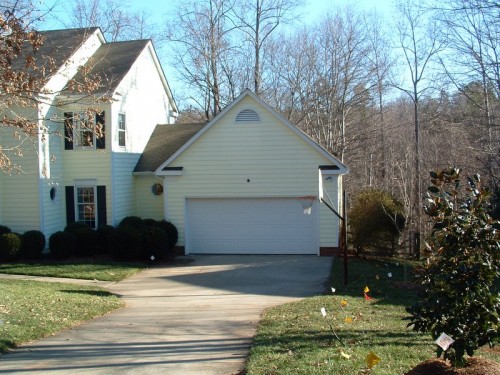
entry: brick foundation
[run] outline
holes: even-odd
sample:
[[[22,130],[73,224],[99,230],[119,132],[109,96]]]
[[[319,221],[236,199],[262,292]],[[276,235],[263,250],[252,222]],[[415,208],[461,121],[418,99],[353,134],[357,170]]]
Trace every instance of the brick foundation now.
[[[181,256],[185,255],[185,247],[183,246],[174,246],[172,250],[171,251],[174,256]]]
[[[337,247],[320,247],[320,256],[330,256],[341,255],[340,253],[340,249]],[[183,246],[175,246],[172,250],[172,254],[176,256],[180,256],[185,255],[185,247]]]
[[[340,251],[339,247],[320,247],[320,256],[333,256],[340,255]]]

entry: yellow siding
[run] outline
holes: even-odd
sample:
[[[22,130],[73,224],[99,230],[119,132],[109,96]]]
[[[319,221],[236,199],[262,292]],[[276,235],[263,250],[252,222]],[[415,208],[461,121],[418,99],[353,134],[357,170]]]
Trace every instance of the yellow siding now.
[[[35,139],[26,141],[19,146],[23,153],[22,157],[17,156],[12,153],[8,153],[13,163],[21,165],[23,172],[19,174],[6,175],[0,172],[1,206],[1,220],[0,224],[10,227],[12,231],[22,233],[28,230],[36,229],[40,229],[39,200],[38,168],[37,141]],[[10,145],[19,144],[19,141],[15,140],[12,135],[14,129],[8,128],[0,128],[0,137],[4,145]]]
[[[156,196],[152,192],[152,184],[159,183],[163,184],[163,181],[153,176],[134,176],[136,199],[137,204],[136,207],[136,215],[143,218],[151,218],[157,220],[164,219],[164,194]]]
[[[318,195],[318,166],[332,163],[250,97],[246,97],[228,112],[202,136],[191,145],[188,149],[168,166],[172,167],[181,166],[185,168],[181,177],[171,178],[168,182],[168,219],[176,225],[179,231],[179,245],[184,245],[184,206],[185,198],[194,197],[286,197],[306,195]],[[235,118],[238,112],[247,108],[255,109],[261,116],[261,123],[235,123]],[[336,246],[330,243],[326,230],[322,230],[323,246]]]
[[[95,180],[96,185],[106,185],[106,207],[108,222],[112,217],[111,163],[111,153],[107,150],[67,150],[63,151],[64,176],[63,181],[63,186],[75,186],[75,180]],[[108,141],[105,146],[108,147]]]

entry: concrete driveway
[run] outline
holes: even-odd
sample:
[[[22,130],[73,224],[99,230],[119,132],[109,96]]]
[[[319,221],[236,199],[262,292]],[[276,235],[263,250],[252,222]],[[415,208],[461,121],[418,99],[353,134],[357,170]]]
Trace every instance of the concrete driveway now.
[[[38,341],[9,353],[0,356],[0,374],[127,374],[236,374],[243,369],[260,315],[265,308],[305,297],[322,293],[331,267],[332,258],[312,256],[224,256],[204,255],[183,257],[177,265],[152,268],[126,280],[107,287],[111,292],[121,295],[127,304],[125,308],[46,339]]]

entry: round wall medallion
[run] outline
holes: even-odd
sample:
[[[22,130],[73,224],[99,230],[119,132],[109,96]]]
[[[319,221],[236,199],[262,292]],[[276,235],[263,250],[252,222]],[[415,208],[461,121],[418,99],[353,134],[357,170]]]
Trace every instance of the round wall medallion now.
[[[161,195],[163,192],[163,187],[160,183],[156,183],[152,185],[152,191],[154,195]]]

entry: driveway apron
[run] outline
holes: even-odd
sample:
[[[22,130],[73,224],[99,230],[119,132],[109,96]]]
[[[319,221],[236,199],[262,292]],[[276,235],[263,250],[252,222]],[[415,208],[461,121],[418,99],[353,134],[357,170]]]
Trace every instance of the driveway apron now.
[[[137,275],[108,287],[108,290],[121,296],[127,307],[45,339],[40,340],[0,356],[0,374],[135,374],[237,374],[242,370],[262,311],[266,308],[305,297],[322,293],[331,267],[331,258],[312,256],[239,256],[202,255],[184,257],[175,265],[153,267]]]

